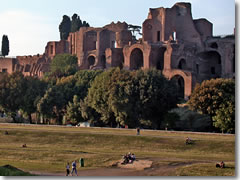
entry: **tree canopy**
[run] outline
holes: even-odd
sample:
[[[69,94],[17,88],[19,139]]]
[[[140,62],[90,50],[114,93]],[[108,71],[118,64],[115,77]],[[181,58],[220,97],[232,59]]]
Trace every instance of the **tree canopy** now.
[[[69,54],[59,54],[55,56],[51,62],[50,67],[50,76],[59,77],[68,76],[76,73],[78,69],[78,60],[76,56],[73,56]]]
[[[221,129],[223,131],[234,131],[235,127],[235,81],[231,79],[210,79],[212,80],[207,80],[202,83],[201,85],[197,85],[188,102],[189,105],[192,110],[195,110],[203,114],[207,114],[208,115],[212,118],[214,126]]]
[[[160,71],[152,70],[142,71],[142,70],[130,72],[130,71],[121,70],[118,68],[106,71],[96,77],[89,90],[87,100],[88,105],[100,114],[102,123],[113,127],[117,125],[126,125],[130,127],[135,127],[148,124],[153,128],[159,129],[164,113],[177,105],[177,97],[173,87],[174,87],[174,83],[164,78]]]
[[[8,55],[9,53],[9,43],[8,36],[7,35],[3,35],[2,39],[2,43],[1,52],[3,57],[4,55],[4,57]]]
[[[78,30],[82,27],[89,27],[89,24],[85,21],[82,22],[82,21],[79,16],[75,12],[75,15],[74,13],[71,20],[70,17],[66,15],[64,15],[62,21],[59,26],[59,28],[60,36],[61,40],[67,40],[68,37],[70,32],[75,32],[80,31]]]
[[[63,19],[59,26],[60,36],[61,40],[67,40],[68,37],[71,30],[71,22],[70,18],[66,15],[65,16],[64,14]]]

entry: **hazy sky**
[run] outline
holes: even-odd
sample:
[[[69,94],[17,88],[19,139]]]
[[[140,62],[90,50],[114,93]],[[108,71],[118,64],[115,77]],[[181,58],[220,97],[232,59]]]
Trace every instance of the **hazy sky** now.
[[[60,40],[58,27],[63,15],[67,15],[71,17],[74,13],[78,14],[82,20],[86,20],[92,27],[101,27],[112,22],[125,21],[130,24],[141,25],[148,15],[149,8],[167,7],[170,8],[177,2],[192,2],[192,13],[194,19],[201,18],[205,18],[212,22],[214,26],[214,35],[232,34],[235,26],[235,0],[178,0],[121,0],[117,1],[109,0],[33,0],[0,0],[0,43],[3,34],[7,34],[10,42],[10,56],[42,54],[48,41],[56,41]]]

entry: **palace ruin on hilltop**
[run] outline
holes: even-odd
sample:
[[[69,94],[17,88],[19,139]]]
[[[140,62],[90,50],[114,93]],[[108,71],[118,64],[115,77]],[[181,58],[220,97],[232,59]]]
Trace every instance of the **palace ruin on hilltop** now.
[[[82,27],[78,32],[70,33],[68,39],[55,42],[48,42],[45,51],[43,55],[29,56],[18,56],[15,58],[1,58],[0,63],[0,72],[6,72],[11,73],[15,71],[20,71],[27,76],[41,76],[49,70],[49,64],[56,54],[69,53],[78,57],[78,61],[79,69],[107,69],[111,67],[119,67],[124,69],[131,70],[155,68],[161,70],[167,78],[177,80],[179,94],[181,97],[188,98],[196,84],[208,79],[215,78],[235,78],[235,35],[231,35],[223,37],[213,37],[213,24],[205,19],[192,19],[191,3],[176,3],[172,8],[162,8],[150,9],[147,18],[142,25],[142,38],[136,41],[131,32],[128,28],[128,24],[124,22],[112,23],[101,28],[87,27]]]

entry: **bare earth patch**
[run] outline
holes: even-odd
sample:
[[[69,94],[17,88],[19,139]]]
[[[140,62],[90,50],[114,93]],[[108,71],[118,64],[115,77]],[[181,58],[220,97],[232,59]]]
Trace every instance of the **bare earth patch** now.
[[[149,168],[151,167],[153,162],[149,160],[136,160],[132,163],[125,164],[121,164],[120,162],[117,163],[117,167],[128,169],[141,170],[145,170],[143,169]]]

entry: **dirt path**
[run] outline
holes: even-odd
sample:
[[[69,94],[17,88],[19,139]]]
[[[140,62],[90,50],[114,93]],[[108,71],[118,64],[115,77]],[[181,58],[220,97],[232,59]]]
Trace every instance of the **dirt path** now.
[[[157,164],[162,161],[166,161],[168,159],[158,159],[160,158],[154,159],[150,158],[148,159],[136,161],[134,164],[122,165],[121,165],[117,162],[114,166],[114,167],[85,170],[78,169],[78,176],[166,176],[173,175],[177,168],[186,166],[194,164],[211,163],[213,163],[213,161],[198,161],[180,162],[178,158],[176,162],[175,162],[163,164]],[[42,176],[65,176],[65,172],[61,173],[47,173],[32,171],[30,173]]]

